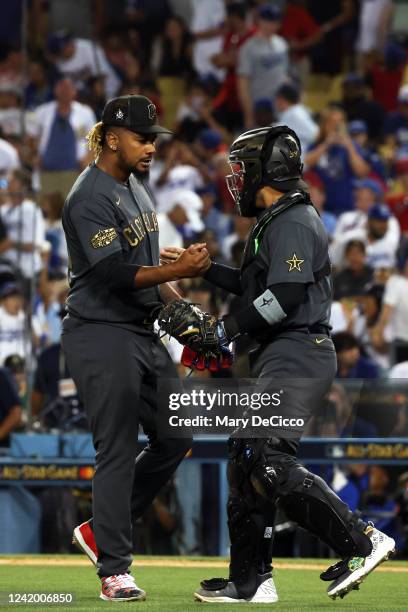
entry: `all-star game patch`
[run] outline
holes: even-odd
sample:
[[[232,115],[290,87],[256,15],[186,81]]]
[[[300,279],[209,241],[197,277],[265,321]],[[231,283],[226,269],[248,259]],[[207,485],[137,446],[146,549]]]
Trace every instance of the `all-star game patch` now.
[[[115,228],[108,228],[103,230],[99,230],[91,239],[91,243],[93,248],[99,248],[107,246],[113,242],[118,236],[117,232],[116,232]]]

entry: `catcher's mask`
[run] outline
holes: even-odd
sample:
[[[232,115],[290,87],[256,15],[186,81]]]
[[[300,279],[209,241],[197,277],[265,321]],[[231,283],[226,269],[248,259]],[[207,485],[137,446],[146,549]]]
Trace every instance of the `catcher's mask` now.
[[[229,161],[232,173],[226,176],[227,186],[242,216],[253,217],[259,211],[255,206],[255,197],[258,190],[262,187],[268,185],[284,193],[296,188],[303,188],[304,184],[301,180],[303,165],[301,161],[301,146],[297,134],[287,126],[268,127],[268,126],[251,130],[242,134],[232,143],[229,156]]]

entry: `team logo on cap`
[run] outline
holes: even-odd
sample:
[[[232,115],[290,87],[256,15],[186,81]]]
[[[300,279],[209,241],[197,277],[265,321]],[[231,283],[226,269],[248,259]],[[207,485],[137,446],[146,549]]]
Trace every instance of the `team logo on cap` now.
[[[156,107],[153,103],[149,104],[147,108],[148,112],[149,119],[153,120],[155,119],[157,115],[156,111]]]
[[[115,113],[115,115],[116,119],[121,120],[124,118],[124,113],[121,108],[118,108]]]

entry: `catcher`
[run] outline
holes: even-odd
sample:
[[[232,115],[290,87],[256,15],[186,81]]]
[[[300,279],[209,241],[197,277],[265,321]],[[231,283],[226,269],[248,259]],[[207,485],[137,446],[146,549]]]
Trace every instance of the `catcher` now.
[[[246,332],[257,339],[259,346],[250,356],[252,377],[264,379],[318,379],[325,382],[325,391],[329,390],[336,372],[336,357],[329,326],[332,290],[327,236],[320,218],[310,199],[303,181],[300,142],[295,132],[285,126],[254,129],[241,135],[232,143],[229,160],[233,173],[226,178],[229,189],[237,204],[241,215],[256,218],[256,223],[247,242],[240,270],[213,263],[204,276],[215,285],[245,298],[247,306],[237,313],[218,320],[201,313],[184,328],[172,317],[166,318],[169,306],[158,316],[162,328],[177,333],[176,337],[195,351],[203,351],[206,360],[210,351],[219,356],[227,353],[228,343]],[[342,597],[354,588],[379,564],[394,552],[395,542],[349,509],[320,477],[305,469],[296,459],[300,438],[239,439],[231,437],[229,443],[228,479],[229,483],[228,520],[231,548],[229,579],[218,578],[203,581],[195,593],[196,599],[206,602],[231,602],[273,603],[279,600],[272,576],[272,554],[274,511],[278,499],[288,518],[317,536],[337,553],[341,560],[320,575],[322,579],[331,582],[326,593],[332,598]],[[178,259],[179,249],[168,249],[160,255],[167,261]]]

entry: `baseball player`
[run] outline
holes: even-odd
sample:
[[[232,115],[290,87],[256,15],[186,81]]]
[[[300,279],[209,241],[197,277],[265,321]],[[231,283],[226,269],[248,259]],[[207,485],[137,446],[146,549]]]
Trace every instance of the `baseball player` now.
[[[213,284],[245,298],[246,308],[213,323],[216,349],[246,332],[257,339],[260,345],[250,356],[252,377],[263,379],[319,379],[323,395],[330,387],[336,372],[336,355],[330,335],[329,321],[332,290],[327,236],[320,218],[309,197],[302,179],[301,147],[297,134],[285,126],[254,129],[241,135],[232,144],[230,154],[232,174],[227,177],[228,186],[243,216],[256,217],[257,221],[247,242],[241,270],[213,263],[204,277]],[[278,500],[289,518],[316,535],[343,559],[321,575],[321,579],[332,581],[327,591],[330,597],[342,597],[361,582],[366,575],[393,552],[396,542],[370,525],[364,522],[343,503],[321,478],[308,471],[297,460],[299,438],[285,438],[277,436],[264,439],[244,439],[232,436],[229,442],[228,479],[229,483],[228,520],[231,548],[230,574],[228,579],[217,578],[203,581],[195,594],[196,599],[206,602],[230,602],[275,603],[278,599],[271,572],[274,508]],[[168,249],[169,261],[178,254],[178,250]],[[206,328],[202,336],[210,336]],[[196,338],[192,349],[197,350]]]
[[[123,601],[144,599],[146,594],[138,587],[129,571],[132,558],[132,520],[140,516],[162,486],[170,477],[190,447],[191,440],[162,440],[156,436],[156,385],[161,377],[177,377],[175,368],[166,350],[153,330],[153,310],[168,300],[181,297],[166,282],[203,273],[211,263],[203,244],[190,247],[173,265],[159,266],[158,225],[147,180],[155,148],[154,142],[157,134],[169,132],[157,124],[155,106],[147,97],[131,94],[110,100],[103,109],[102,120],[88,134],[89,145],[96,155],[96,162],[83,171],[69,193],[63,211],[63,225],[68,246],[70,291],[67,300],[68,315],[63,322],[62,344],[70,371],[86,410],[96,452],[96,469],[93,481],[93,519],[74,529],[74,541],[97,565],[102,584],[101,599]],[[136,454],[139,422],[149,438],[149,444],[141,453]]]

